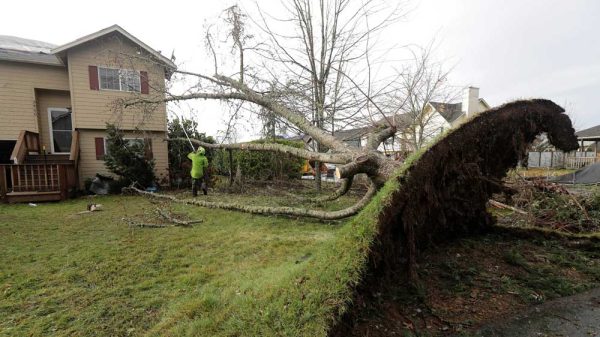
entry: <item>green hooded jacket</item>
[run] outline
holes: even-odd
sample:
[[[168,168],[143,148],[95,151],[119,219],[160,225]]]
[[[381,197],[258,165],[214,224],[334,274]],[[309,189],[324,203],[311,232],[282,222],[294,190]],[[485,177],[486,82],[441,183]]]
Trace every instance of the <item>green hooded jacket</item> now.
[[[208,166],[208,160],[204,154],[196,152],[190,152],[187,156],[192,162],[192,168],[190,174],[192,178],[197,179],[204,177],[204,171]]]

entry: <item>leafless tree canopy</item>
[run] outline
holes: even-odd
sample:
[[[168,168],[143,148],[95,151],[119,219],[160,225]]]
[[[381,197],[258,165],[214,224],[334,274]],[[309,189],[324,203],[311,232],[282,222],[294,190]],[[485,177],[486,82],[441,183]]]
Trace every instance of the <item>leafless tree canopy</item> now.
[[[423,105],[432,98],[437,98],[445,84],[446,74],[440,67],[431,68],[431,56],[428,50],[413,54],[411,65],[402,65],[393,72],[380,72],[389,48],[381,50],[378,39],[381,33],[400,20],[406,13],[406,3],[371,0],[361,2],[346,0],[290,0],[281,3],[282,12],[270,13],[262,10],[257,3],[255,16],[246,15],[238,5],[224,10],[221,24],[208,26],[205,38],[207,48],[214,63],[213,74],[183,70],[177,70],[178,75],[196,79],[193,86],[179,93],[167,92],[165,101],[180,102],[193,99],[220,100],[230,105],[233,119],[241,111],[257,114],[272,134],[278,129],[290,129],[310,137],[313,145],[312,149],[300,150],[278,144],[223,144],[215,146],[224,148],[291,153],[300,157],[320,162],[337,164],[337,174],[344,182],[334,197],[338,197],[347,191],[355,174],[365,173],[372,182],[376,191],[399,164],[377,151],[380,144],[395,135],[400,125],[414,131],[413,141],[423,143],[427,138],[425,126],[429,118],[423,114]],[[351,147],[333,135],[336,130],[351,127],[369,126],[367,146],[360,148]],[[153,100],[138,98],[123,105],[152,104]],[[321,180],[318,173],[316,180],[319,185]],[[345,216],[356,213],[357,208]],[[405,118],[395,118],[400,113]]]

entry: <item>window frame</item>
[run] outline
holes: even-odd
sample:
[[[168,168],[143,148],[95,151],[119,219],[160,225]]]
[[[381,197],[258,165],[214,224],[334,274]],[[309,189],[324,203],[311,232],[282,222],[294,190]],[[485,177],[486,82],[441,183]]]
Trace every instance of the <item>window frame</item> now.
[[[50,145],[50,149],[52,154],[66,154],[70,153],[70,149],[68,152],[56,152],[54,145],[54,128],[52,124],[52,119],[51,112],[53,111],[70,112],[71,128],[70,132],[72,133],[74,130],[73,116],[73,112],[68,108],[59,108],[47,107],[48,123],[49,137]],[[61,132],[69,132],[69,130],[55,130]],[[71,138],[71,142],[73,141]]]
[[[141,141],[141,145],[145,147],[145,142],[144,138],[125,137],[123,137],[123,140],[127,142],[132,141]],[[104,142],[103,141],[104,147],[104,156],[108,155],[109,153],[108,148],[107,137],[105,136],[101,138],[103,138]]]
[[[135,93],[141,93],[142,89],[142,83],[141,72],[137,70],[131,69],[117,68],[105,66],[97,66],[98,85],[98,89],[102,91],[124,92]],[[100,69],[111,70],[117,70],[119,74],[119,79],[118,81],[119,85],[119,89],[114,89],[102,88],[102,77],[100,73]],[[138,90],[123,90],[122,82],[124,78],[128,78],[128,74],[123,72],[133,72],[137,75],[139,87]]]

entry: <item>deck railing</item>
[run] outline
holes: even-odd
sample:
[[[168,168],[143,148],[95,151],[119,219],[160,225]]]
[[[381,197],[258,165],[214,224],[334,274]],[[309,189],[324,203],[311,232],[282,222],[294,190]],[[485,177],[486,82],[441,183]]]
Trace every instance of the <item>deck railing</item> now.
[[[40,152],[40,147],[39,134],[31,131],[22,130],[20,133],[10,158],[14,164],[22,164],[26,156],[30,152]]]
[[[72,138],[70,150],[69,160],[70,160],[74,163],[75,169],[77,172],[78,165],[79,151],[80,153],[79,142],[79,131],[75,130],[72,133]]]
[[[68,187],[67,170],[73,165],[57,164],[20,164],[18,165],[0,165],[0,198],[4,199],[8,193],[35,192],[60,192],[66,199],[68,191]]]

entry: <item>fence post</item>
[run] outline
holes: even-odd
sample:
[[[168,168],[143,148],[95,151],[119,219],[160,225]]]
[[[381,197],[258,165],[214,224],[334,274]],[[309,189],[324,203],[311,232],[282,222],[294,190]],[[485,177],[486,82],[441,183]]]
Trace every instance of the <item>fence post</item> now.
[[[7,190],[6,170],[6,166],[0,166],[0,202],[7,202],[7,198],[6,196],[8,191]]]

